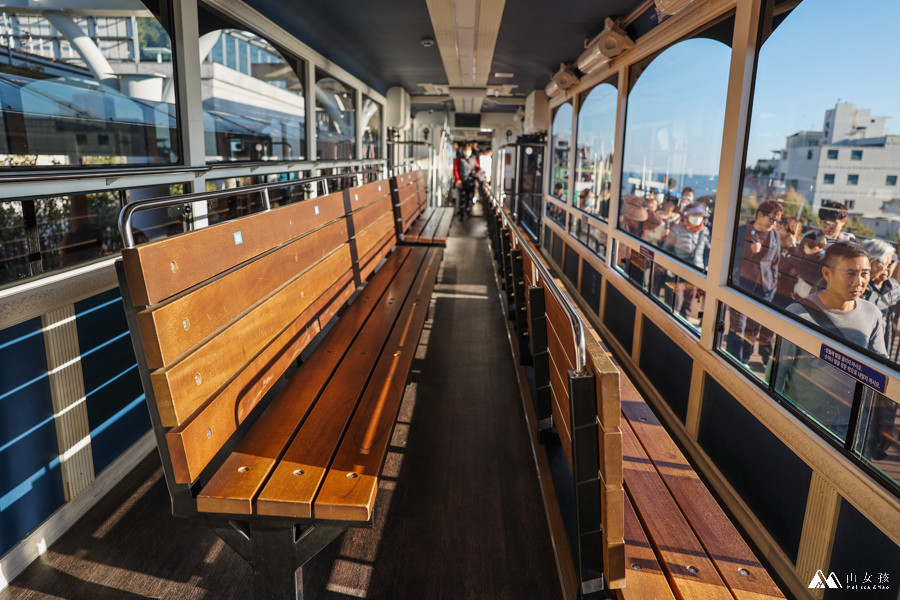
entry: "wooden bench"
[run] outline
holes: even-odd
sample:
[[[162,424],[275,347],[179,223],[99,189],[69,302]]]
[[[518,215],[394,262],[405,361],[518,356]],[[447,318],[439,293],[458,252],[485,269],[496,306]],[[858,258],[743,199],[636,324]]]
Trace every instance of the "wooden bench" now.
[[[587,369],[602,382],[597,388],[598,465],[603,495],[599,498],[603,534],[603,570],[608,588],[615,589],[619,600],[648,600],[712,598],[754,600],[785,597],[628,378],[612,376],[618,368],[580,310],[576,311],[586,327]],[[510,298],[510,313],[516,315],[516,333],[526,339],[533,356],[536,413],[544,428],[554,424],[578,486],[588,474],[579,474],[578,436],[582,431],[567,414],[575,397],[563,376],[573,364],[572,330],[559,304],[546,290],[520,293],[518,288],[534,286],[532,256],[550,273],[548,264],[534,246],[519,254],[528,238],[514,235],[495,205],[489,206],[489,228],[503,282]],[[586,509],[577,505],[578,518]]]
[[[213,530],[253,565],[256,598],[302,598],[301,566],[349,526],[371,526],[381,472],[418,341],[425,322],[443,252],[442,248],[398,247],[389,182],[381,181],[124,250],[117,267],[129,324],[175,515],[204,519]],[[314,339],[319,343],[287,383],[282,376]],[[340,311],[327,336],[319,335]]]
[[[444,246],[452,224],[453,214],[453,207],[428,207],[423,171],[415,171],[391,178],[391,186],[394,196],[395,216],[399,235],[406,244],[433,245]]]

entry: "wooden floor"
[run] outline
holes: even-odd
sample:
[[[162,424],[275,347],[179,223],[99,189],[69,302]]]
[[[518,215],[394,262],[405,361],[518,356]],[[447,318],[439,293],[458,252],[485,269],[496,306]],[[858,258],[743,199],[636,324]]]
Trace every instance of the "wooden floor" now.
[[[541,496],[498,297],[492,276],[484,220],[476,217],[462,224],[454,220],[435,297],[434,320],[426,325],[386,468],[394,477],[382,484],[375,529],[349,531],[311,561],[303,572],[307,599],[520,599],[551,600],[561,597]],[[172,518],[159,460],[154,452],[37,561],[0,594],[0,600],[43,598],[90,599],[120,598],[211,599],[252,599],[251,568],[200,523]]]

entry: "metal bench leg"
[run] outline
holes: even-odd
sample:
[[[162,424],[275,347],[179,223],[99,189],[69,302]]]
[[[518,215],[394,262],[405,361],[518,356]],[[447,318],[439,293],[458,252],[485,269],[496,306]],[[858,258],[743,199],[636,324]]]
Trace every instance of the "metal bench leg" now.
[[[553,427],[552,408],[551,404],[550,371],[544,293],[543,287],[533,286],[528,288],[528,301],[530,308],[531,330],[531,350],[535,381],[535,392],[534,401],[541,444],[551,440],[550,433]]]
[[[286,600],[291,599],[304,600],[302,566],[347,529],[345,527],[328,524],[314,524],[298,532],[298,527],[280,528],[255,527],[251,530],[250,537],[255,600]]]

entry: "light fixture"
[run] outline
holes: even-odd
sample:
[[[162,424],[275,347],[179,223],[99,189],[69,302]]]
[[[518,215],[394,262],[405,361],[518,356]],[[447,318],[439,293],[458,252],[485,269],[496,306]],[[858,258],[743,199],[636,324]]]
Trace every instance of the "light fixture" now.
[[[610,59],[635,46],[635,44],[618,24],[610,18],[606,18],[604,30],[588,43],[587,48],[578,59],[576,64],[579,70],[587,74],[597,70]]]
[[[574,73],[570,66],[561,62],[559,71],[552,76],[550,83],[548,83],[545,89],[546,94],[551,97],[577,84],[580,80]]]
[[[421,45],[424,47],[429,48],[427,47],[432,47],[435,43],[434,39],[433,39],[429,37],[425,37],[420,40]]]

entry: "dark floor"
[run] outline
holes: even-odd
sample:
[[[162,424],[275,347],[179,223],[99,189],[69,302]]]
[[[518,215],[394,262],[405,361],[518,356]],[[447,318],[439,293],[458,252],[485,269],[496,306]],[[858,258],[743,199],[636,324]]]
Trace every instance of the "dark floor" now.
[[[303,571],[307,599],[521,599],[552,600],[561,596],[535,468],[517,387],[506,331],[491,268],[484,220],[476,217],[462,224],[454,221],[435,298],[434,321],[427,323],[385,471],[392,475],[381,487],[375,529],[350,530],[313,559]],[[97,599],[112,598],[207,598],[219,600],[252,598],[251,571],[241,558],[200,524],[172,517],[158,456],[154,453],[1,594],[0,600],[35,598]]]

